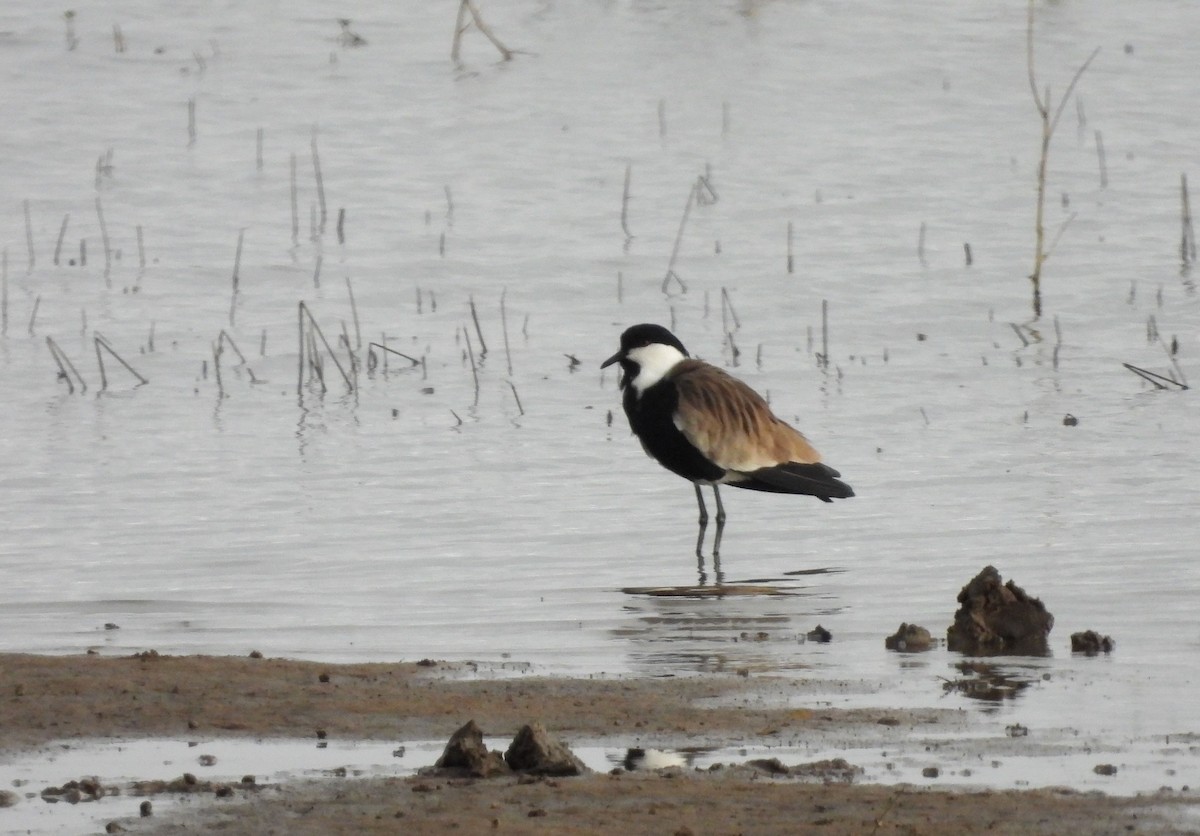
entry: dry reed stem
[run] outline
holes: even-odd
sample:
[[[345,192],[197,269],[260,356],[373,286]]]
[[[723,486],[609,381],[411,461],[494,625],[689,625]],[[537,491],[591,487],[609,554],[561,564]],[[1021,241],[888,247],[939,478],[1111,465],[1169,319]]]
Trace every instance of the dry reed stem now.
[[[74,388],[71,383],[70,374],[74,374],[75,378],[79,383],[82,394],[87,392],[87,385],[70,359],[51,337],[47,335],[46,339],[48,347],[55,359],[64,378],[68,384],[70,394],[74,394]]]
[[[1027,18],[1027,63],[1028,79],[1033,98],[1041,121],[1041,139],[1039,160],[1037,172],[1037,194],[1035,208],[1035,243],[1034,266],[1029,278],[1032,284],[1034,319],[1040,318],[1042,310],[1040,282],[1042,267],[1049,255],[1045,247],[1044,212],[1047,166],[1050,143],[1066,106],[1078,81],[1101,50],[1096,48],[1076,71],[1053,113],[1051,112],[1052,100],[1048,86],[1043,94],[1039,91],[1034,62],[1034,0],[1029,0]]]
[[[327,218],[327,209],[323,177],[321,167],[317,140],[318,136],[317,128],[314,124],[312,129],[311,142],[310,142],[319,209],[319,225],[317,229],[319,235],[324,236]]]
[[[99,349],[103,348],[114,358],[132,375],[138,379],[141,385],[147,384],[148,380],[138,372],[126,361],[119,355],[108,340],[98,332],[94,332],[94,344],[102,378],[102,391],[107,388],[107,377],[102,355]]]
[[[53,265],[59,266],[62,246],[69,223],[70,213],[65,213],[56,243],[53,259]]]
[[[480,352],[479,356],[481,361],[486,357],[488,350],[480,326],[475,304],[474,305],[473,297],[469,297],[469,307],[479,341],[480,345]]]
[[[507,374],[511,377],[513,372],[509,339],[507,327],[505,298],[506,300],[506,289],[503,289],[500,301],[500,309],[502,324],[502,331],[505,350]]]
[[[480,387],[476,362],[474,353],[467,329],[463,325],[462,332],[465,340],[474,382],[474,399],[473,406],[478,406],[479,395]]]
[[[687,285],[676,273],[674,268],[681,246],[683,236],[692,208],[697,196],[698,183],[693,183],[689,191],[683,214],[678,228],[673,247],[661,288],[663,293],[667,295],[670,282],[672,278],[679,284],[683,293],[687,292]]]

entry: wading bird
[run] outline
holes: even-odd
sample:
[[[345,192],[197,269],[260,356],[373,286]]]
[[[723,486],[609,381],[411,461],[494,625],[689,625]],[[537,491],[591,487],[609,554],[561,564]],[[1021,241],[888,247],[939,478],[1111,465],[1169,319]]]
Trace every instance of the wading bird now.
[[[601,368],[619,363],[622,369],[623,406],[633,431],[647,453],[667,469],[693,483],[699,508],[699,532],[695,554],[701,560],[708,515],[701,488],[712,485],[716,504],[716,530],[711,553],[716,562],[726,518],[718,487],[723,485],[768,492],[811,495],[825,502],[855,496],[852,488],[838,478],[839,472],[822,463],[818,453],[802,434],[774,415],[766,401],[746,384],[714,366],[691,358],[681,342],[667,329],[655,324],[641,324],[629,328],[621,335],[620,350],[602,364]]]

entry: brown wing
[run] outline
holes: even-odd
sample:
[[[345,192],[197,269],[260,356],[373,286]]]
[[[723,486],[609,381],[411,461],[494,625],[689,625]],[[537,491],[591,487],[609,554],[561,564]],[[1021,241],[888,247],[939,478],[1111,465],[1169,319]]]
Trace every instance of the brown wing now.
[[[716,464],[728,470],[749,472],[790,462],[808,464],[820,462],[820,455],[802,434],[775,416],[764,399],[746,384],[717,368],[698,360],[686,360],[677,364],[667,376],[675,385],[678,393],[678,403],[673,422],[690,443]]]

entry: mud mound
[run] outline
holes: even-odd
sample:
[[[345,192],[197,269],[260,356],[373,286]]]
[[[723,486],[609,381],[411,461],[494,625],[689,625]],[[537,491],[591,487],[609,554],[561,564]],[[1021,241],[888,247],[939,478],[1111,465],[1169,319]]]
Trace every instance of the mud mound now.
[[[957,599],[960,604],[947,635],[949,650],[972,654],[1045,655],[1048,651],[1048,636],[1055,620],[1039,599],[1031,597],[1011,580],[1004,584],[999,572],[993,566],[987,566],[961,590]]]

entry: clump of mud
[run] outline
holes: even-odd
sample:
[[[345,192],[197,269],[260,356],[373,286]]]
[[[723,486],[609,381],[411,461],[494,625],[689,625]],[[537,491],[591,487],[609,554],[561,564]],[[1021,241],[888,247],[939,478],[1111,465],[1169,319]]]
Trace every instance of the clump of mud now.
[[[1095,631],[1089,630],[1083,632],[1079,632],[1071,634],[1071,646],[1072,652],[1081,653],[1092,656],[1102,653],[1111,653],[1115,646],[1114,640],[1109,636],[1103,636]]]
[[[1048,636],[1055,620],[1039,599],[1031,597],[1011,580],[1004,584],[998,570],[988,565],[961,590],[957,598],[960,606],[947,633],[947,642],[950,650],[972,654],[997,654],[1044,655],[1048,653]]]
[[[431,769],[422,770],[422,774],[441,775],[463,775],[471,777],[487,778],[514,772],[531,775],[565,776],[580,775],[590,771],[576,755],[563,743],[550,735],[540,723],[525,725],[518,732],[505,753],[487,749],[483,739],[483,732],[474,720],[470,720],[451,736],[441,756]]]
[[[915,624],[902,623],[895,634],[885,638],[885,649],[901,652],[920,652],[928,650],[932,647],[932,636],[926,628]]]

